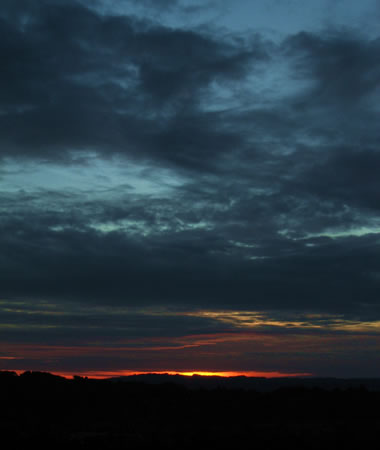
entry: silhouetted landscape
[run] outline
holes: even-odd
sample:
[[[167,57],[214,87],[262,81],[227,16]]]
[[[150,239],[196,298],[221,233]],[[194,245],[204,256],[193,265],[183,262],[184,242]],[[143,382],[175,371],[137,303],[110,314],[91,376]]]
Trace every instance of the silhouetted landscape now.
[[[380,259],[380,0],[0,0],[0,450],[159,449],[174,450],[283,450],[375,450],[380,447]]]
[[[150,374],[105,380],[88,379],[78,376],[68,379],[47,373],[28,372],[18,375],[13,372],[0,372],[1,408],[1,441],[5,449],[20,449],[35,445],[39,448],[64,449],[142,449],[160,447],[169,449],[212,448],[243,448],[276,449],[289,446],[293,449],[315,449],[338,448],[347,449],[370,448],[371,442],[378,442],[380,437],[380,379],[349,380],[329,379],[273,379],[236,377],[228,379],[196,376],[188,377]]]

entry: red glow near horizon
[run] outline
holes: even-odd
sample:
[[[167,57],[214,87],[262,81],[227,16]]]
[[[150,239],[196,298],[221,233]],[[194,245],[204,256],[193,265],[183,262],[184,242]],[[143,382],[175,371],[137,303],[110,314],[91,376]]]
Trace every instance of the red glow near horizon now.
[[[94,371],[72,372],[63,372],[51,371],[50,373],[67,378],[78,376],[96,379],[104,379],[108,378],[138,375],[156,374],[161,375],[178,375],[191,377],[194,376],[200,376],[209,377],[213,376],[226,378],[242,376],[249,377],[272,378],[297,377],[309,377],[313,375],[310,373],[286,373],[274,371],[270,372],[250,371],[143,371],[121,370],[119,371]],[[19,375],[26,371],[21,370],[14,370]]]

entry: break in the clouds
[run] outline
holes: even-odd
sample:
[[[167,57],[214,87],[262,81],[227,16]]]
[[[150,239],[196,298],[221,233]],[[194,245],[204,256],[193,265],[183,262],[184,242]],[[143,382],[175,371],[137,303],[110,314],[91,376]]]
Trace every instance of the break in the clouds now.
[[[112,347],[113,361],[90,352],[82,371],[101,370],[111,365],[113,370],[224,370],[251,370],[327,374],[331,355],[340,355],[331,374],[374,374],[378,369],[372,364],[379,341],[380,236],[379,127],[380,38],[374,25],[380,11],[375,1],[310,2],[308,11],[301,2],[264,2],[129,1],[112,2],[3,0],[0,12],[0,296],[1,361],[15,368],[41,367],[64,371],[74,370],[88,342],[97,342],[98,350]],[[44,346],[47,341],[56,348],[56,360]],[[69,357],[61,348],[82,348]],[[263,349],[279,346],[277,358]],[[317,353],[314,360],[307,353],[307,344]],[[228,363],[221,358],[223,353],[235,355]],[[29,341],[42,351],[26,350]],[[348,355],[357,354],[351,364],[344,363]],[[355,338],[362,342],[355,351]]]

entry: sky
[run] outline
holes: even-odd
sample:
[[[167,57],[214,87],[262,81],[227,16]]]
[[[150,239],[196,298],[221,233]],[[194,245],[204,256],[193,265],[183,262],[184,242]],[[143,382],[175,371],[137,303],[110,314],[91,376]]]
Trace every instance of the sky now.
[[[95,376],[151,372],[367,377],[380,377],[380,66],[379,3],[375,0],[200,0],[1,0],[0,17],[0,370],[36,370]]]

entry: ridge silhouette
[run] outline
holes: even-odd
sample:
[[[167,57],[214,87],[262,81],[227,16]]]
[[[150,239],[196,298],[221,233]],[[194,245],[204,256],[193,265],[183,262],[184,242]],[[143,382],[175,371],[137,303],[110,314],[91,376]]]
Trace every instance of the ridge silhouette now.
[[[0,434],[4,449],[18,449],[34,445],[38,448],[71,449],[146,449],[159,446],[171,449],[192,449],[202,447],[225,449],[255,448],[276,449],[289,444],[293,449],[342,448],[346,449],[367,448],[378,440],[380,417],[380,389],[369,389],[366,384],[325,388],[302,385],[305,380],[300,380],[299,385],[279,385],[273,389],[260,392],[251,388],[206,387],[186,386],[180,383],[182,377],[173,376],[149,377],[156,382],[148,383],[147,378],[135,377],[131,379],[94,380],[78,376],[69,379],[43,372],[26,372],[20,375],[13,372],[0,372],[1,411],[0,418]],[[189,377],[194,381],[201,382],[203,377]],[[260,379],[261,383],[271,381]]]

